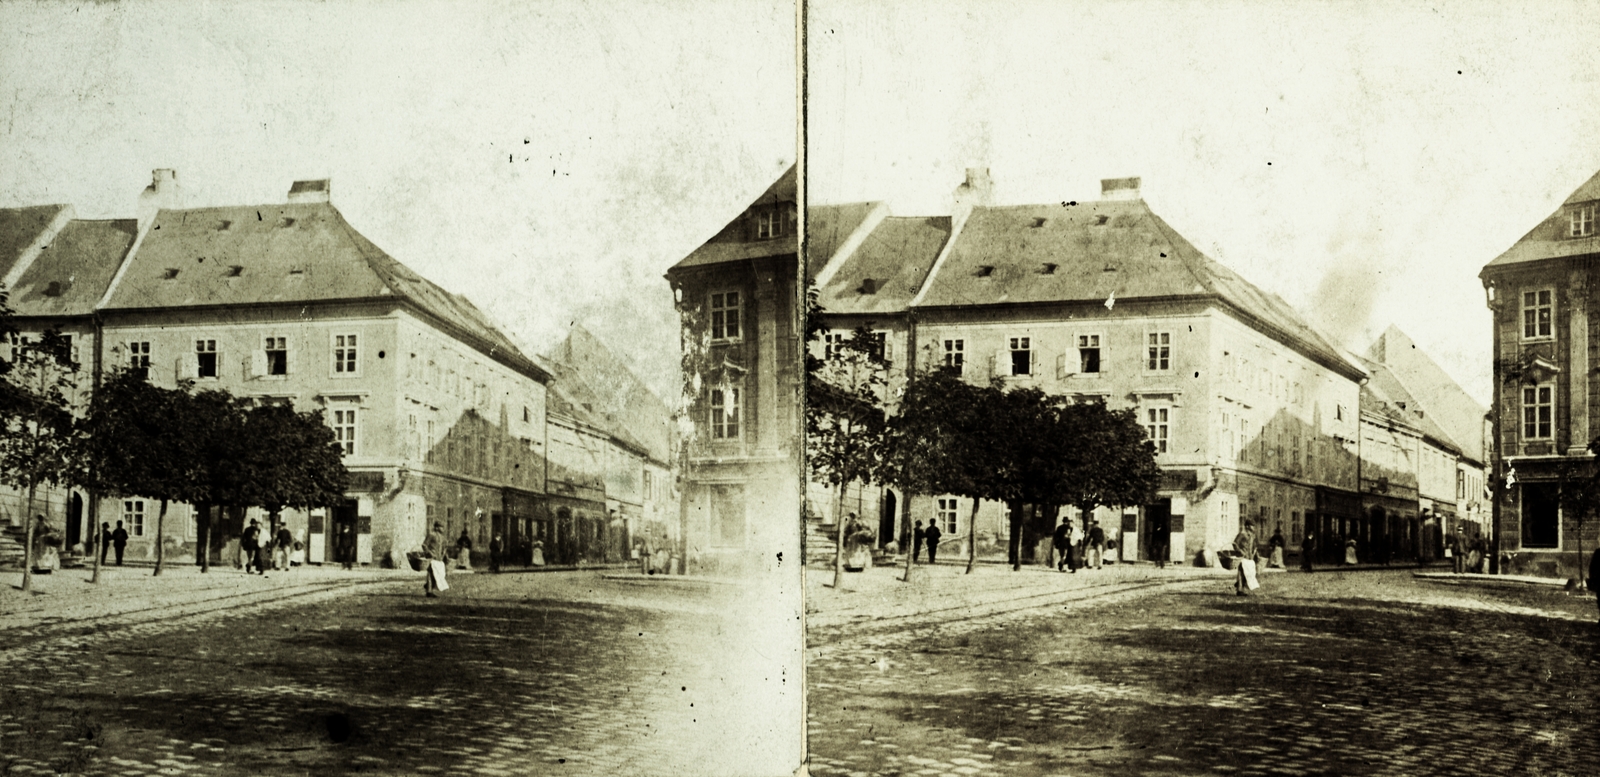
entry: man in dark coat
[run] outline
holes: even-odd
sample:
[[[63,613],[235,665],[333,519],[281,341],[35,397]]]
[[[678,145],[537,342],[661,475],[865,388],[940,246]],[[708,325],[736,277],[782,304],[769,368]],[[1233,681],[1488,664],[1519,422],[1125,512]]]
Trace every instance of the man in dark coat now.
[[[106,563],[107,554],[111,547],[112,530],[109,523],[102,523],[99,541],[100,563],[103,567]]]
[[[1103,529],[1096,520],[1092,520],[1088,535],[1088,546],[1090,550],[1088,565],[1095,569],[1101,569],[1106,545],[1106,537]]]
[[[926,531],[922,524],[922,521],[916,520],[913,535],[913,562],[918,561],[923,548],[926,536]]]
[[[111,533],[111,544],[115,551],[116,565],[120,566],[123,565],[124,553],[128,542],[129,536],[128,532],[123,528],[123,521],[117,521],[115,530]]]
[[[1070,519],[1061,522],[1055,529],[1052,535],[1052,546],[1057,554],[1057,565],[1058,571],[1064,571],[1071,560],[1070,533]]]
[[[241,533],[240,548],[245,557],[244,571],[248,574],[252,573],[253,568],[265,575],[265,570],[259,565],[260,536],[261,532],[258,521],[251,520],[248,527]]]
[[[930,565],[936,562],[936,550],[942,533],[938,527],[936,522],[931,522],[925,533],[925,539],[927,547]]]
[[[1309,573],[1313,571],[1313,558],[1317,545],[1315,535],[1308,528],[1302,541],[1301,554],[1301,567],[1303,571]]]
[[[501,557],[505,549],[505,543],[501,533],[495,532],[489,546],[490,567],[491,572],[498,573],[500,569]]]
[[[335,537],[334,548],[336,560],[341,563],[346,570],[352,570],[356,559],[356,540],[355,533],[349,523],[340,524],[338,532]]]

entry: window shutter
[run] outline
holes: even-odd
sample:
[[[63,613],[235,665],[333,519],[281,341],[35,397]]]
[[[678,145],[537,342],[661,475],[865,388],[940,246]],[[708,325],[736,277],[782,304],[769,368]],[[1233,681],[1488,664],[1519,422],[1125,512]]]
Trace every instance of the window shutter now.
[[[293,344],[292,338],[286,336],[285,341],[285,363],[284,367],[286,375],[291,375],[296,373],[296,361],[297,349]]]
[[[1036,349],[1031,349],[1028,351],[1029,365],[1028,375],[1035,376],[1039,374],[1039,370],[1038,366],[1039,360],[1039,351]]]
[[[883,358],[886,363],[893,364],[895,360],[894,357],[894,344],[886,333],[883,343]]]
[[[1057,379],[1065,379],[1074,373],[1070,365],[1069,352],[1064,352],[1057,356]]]
[[[1000,348],[992,359],[991,376],[1008,376],[1012,374],[1011,356],[1009,348]]]
[[[186,380],[195,380],[198,376],[198,358],[196,354],[190,353],[179,356],[176,360],[175,371],[177,380],[181,381]]]
[[[266,355],[265,350],[260,348],[251,351],[250,375],[248,376],[253,379],[263,377],[267,373]]]

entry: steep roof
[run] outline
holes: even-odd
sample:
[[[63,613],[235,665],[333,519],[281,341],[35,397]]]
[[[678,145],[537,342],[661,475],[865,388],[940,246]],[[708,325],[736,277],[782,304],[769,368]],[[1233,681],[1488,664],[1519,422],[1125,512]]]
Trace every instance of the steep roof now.
[[[1464,456],[1479,463],[1484,463],[1483,437],[1484,419],[1488,409],[1471,398],[1447,372],[1436,363],[1397,327],[1391,325],[1369,348],[1367,358],[1387,366],[1391,376],[1428,416],[1437,422],[1448,438]]]
[[[556,376],[554,383],[566,403],[581,406],[583,413],[572,412],[573,417],[607,431],[626,445],[662,463],[671,462],[671,433],[673,418],[670,409],[604,343],[580,325],[575,325],[561,344],[544,357]]]
[[[1209,298],[1228,305],[1235,314],[1334,368],[1353,376],[1361,371],[1337,348],[1279,297],[1263,291],[1199,251],[1140,200],[1105,200],[1097,202],[974,208],[942,264],[936,268],[916,306],[925,307],[1058,302],[1104,302],[1114,294],[1117,299]]]
[[[1363,389],[1371,388],[1390,405],[1385,409],[1384,414],[1404,421],[1417,429],[1425,436],[1457,453],[1462,453],[1460,447],[1429,411],[1424,403],[1411,393],[1397,377],[1389,366],[1372,360],[1363,360],[1370,376],[1369,382]]]
[[[704,265],[798,253],[798,236],[790,234],[771,239],[753,239],[745,225],[746,212],[751,208],[765,204],[778,205],[797,202],[797,167],[793,165],[743,211],[707,242],[674,265],[669,271]]]
[[[137,220],[71,220],[24,270],[11,290],[10,304],[18,315],[30,316],[83,315],[92,313],[134,242],[137,232]]]
[[[1488,263],[1480,273],[1480,277],[1488,273],[1491,268],[1549,259],[1600,253],[1600,228],[1586,237],[1569,238],[1568,206],[1600,200],[1600,171],[1581,185],[1551,214],[1504,252]]]
[[[326,202],[162,210],[121,276],[105,308],[113,310],[205,306],[223,306],[386,298],[407,302],[455,329],[488,353],[535,377],[548,377],[543,369],[524,355],[478,308],[461,296],[446,291],[399,263],[349,225],[336,208]]]
[[[0,209],[0,277],[10,272],[19,258],[68,206],[64,205],[46,205],[17,208]]]
[[[855,250],[845,257],[820,290],[820,304],[826,312],[853,314],[903,313],[921,288],[936,258],[950,236],[952,227],[950,217],[888,217],[878,223]]]
[[[877,207],[882,207],[882,203],[872,202],[809,206],[806,213],[807,245],[807,280],[809,285],[826,264]]]

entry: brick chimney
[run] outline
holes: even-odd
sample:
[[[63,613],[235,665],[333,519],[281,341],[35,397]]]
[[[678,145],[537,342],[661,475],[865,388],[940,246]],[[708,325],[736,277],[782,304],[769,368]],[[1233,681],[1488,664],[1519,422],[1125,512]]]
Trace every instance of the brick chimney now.
[[[953,197],[952,219],[953,225],[957,230],[965,222],[974,207],[989,206],[992,196],[993,184],[988,168],[966,168],[966,180],[954,190]]]
[[[287,202],[292,204],[301,203],[326,203],[330,201],[331,179],[294,181],[287,196]]]
[[[1125,200],[1142,200],[1140,188],[1141,184],[1141,177],[1130,177],[1128,178],[1106,179],[1101,180],[1102,194],[1102,200],[1108,201]]]
[[[179,188],[175,169],[153,169],[152,176],[152,183],[139,195],[137,213],[138,231],[141,235],[151,227],[159,210],[179,207]]]

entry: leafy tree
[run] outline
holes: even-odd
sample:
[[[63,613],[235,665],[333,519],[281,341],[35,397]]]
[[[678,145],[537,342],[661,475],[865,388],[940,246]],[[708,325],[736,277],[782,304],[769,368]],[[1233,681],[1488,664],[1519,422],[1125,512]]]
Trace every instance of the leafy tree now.
[[[1087,515],[1096,507],[1145,504],[1153,501],[1161,480],[1161,471],[1155,461],[1156,450],[1139,421],[1137,409],[1111,410],[1099,401],[1066,405],[1060,408],[1060,433],[1073,442],[1066,460],[1067,474],[1061,481],[1060,503],[1076,505]]]
[[[77,394],[78,364],[71,358],[71,342],[56,330],[45,331],[37,340],[15,343],[14,356],[6,365],[4,386],[0,395],[0,481],[27,492],[25,517],[26,525],[23,590],[31,591],[36,525],[34,507],[39,485],[59,485],[71,478],[75,418],[72,410]]]
[[[205,390],[190,395],[184,424],[187,430],[186,442],[192,454],[186,476],[190,501],[196,508],[198,562],[203,573],[209,571],[213,524],[213,507],[247,507],[253,504],[255,473],[249,448],[253,443],[246,438],[246,414],[249,408],[249,400],[236,397],[224,390]],[[269,452],[282,457],[299,456],[302,452],[295,448]]]
[[[805,413],[807,446],[806,459],[811,478],[826,482],[841,494],[853,482],[870,482],[877,472],[885,420],[883,403],[887,380],[887,364],[884,359],[882,340],[864,325],[842,339],[825,344],[825,356],[818,362],[808,361],[809,372]],[[845,520],[836,515],[837,529],[833,586],[837,588],[842,584]]]
[[[348,479],[348,472],[343,463],[343,454],[334,432],[325,422],[322,411],[298,412],[288,405],[264,405],[247,410],[243,420],[242,433],[249,446],[244,455],[244,464],[248,477],[241,482],[240,500],[268,511],[271,528],[278,526],[283,508],[303,510],[329,506],[341,499]]]

